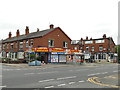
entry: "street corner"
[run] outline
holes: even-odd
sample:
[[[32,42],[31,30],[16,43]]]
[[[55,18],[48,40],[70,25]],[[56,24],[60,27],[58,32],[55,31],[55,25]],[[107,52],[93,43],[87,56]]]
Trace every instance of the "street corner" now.
[[[100,85],[107,87],[118,88],[120,88],[120,86],[118,82],[118,75],[109,75],[111,76],[101,77],[92,77],[88,78],[88,81],[95,84]]]

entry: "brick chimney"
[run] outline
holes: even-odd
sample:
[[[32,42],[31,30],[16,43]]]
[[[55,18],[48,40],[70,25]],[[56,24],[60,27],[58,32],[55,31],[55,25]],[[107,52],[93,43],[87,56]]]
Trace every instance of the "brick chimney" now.
[[[12,35],[10,31],[9,34],[9,39],[10,39]]]
[[[52,23],[50,26],[50,29],[54,28],[54,25]]]
[[[92,40],[92,37],[89,39]]]
[[[16,37],[19,37],[20,34],[19,29],[18,29],[16,33]]]
[[[81,38],[81,41],[83,41],[83,38]]]
[[[37,28],[37,32],[39,32],[39,28]]]
[[[88,40],[88,36],[86,36],[86,40]]]
[[[106,34],[105,35],[104,33],[103,38],[106,38]]]
[[[25,33],[25,35],[28,35],[29,33],[29,28],[30,27],[26,26]]]

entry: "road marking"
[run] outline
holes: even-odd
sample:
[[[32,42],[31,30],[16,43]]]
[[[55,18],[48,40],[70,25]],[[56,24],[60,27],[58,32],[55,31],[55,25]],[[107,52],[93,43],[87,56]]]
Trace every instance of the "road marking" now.
[[[74,84],[76,82],[71,82],[68,84]]]
[[[27,74],[23,74],[26,75],[31,75],[36,73],[25,73]]]
[[[90,74],[87,76],[94,76],[96,74]]]
[[[93,78],[88,78],[88,82],[89,80],[92,84],[93,83],[104,86],[113,87],[117,88],[120,87],[120,86],[112,85],[99,83],[94,81],[94,80],[98,78],[99,77],[91,77]]]
[[[44,80],[38,82],[46,82],[56,80],[54,79],[47,79],[49,80]]]
[[[57,86],[63,86],[67,84],[61,84]]]
[[[74,70],[70,70],[68,71],[72,71]]]
[[[115,72],[119,72],[117,71],[112,71]]]
[[[75,70],[78,71],[85,71],[90,69],[81,69],[79,70]]]
[[[57,80],[65,79],[76,78],[76,76],[72,76],[70,77],[69,77],[57,78]]]
[[[103,74],[107,74],[109,72],[102,72],[104,73],[100,73]]]
[[[0,88],[7,87],[5,86],[0,86]]]
[[[44,87],[47,88],[53,88],[55,86],[47,86],[49,87]]]
[[[77,81],[80,82],[86,82],[83,80],[81,81]]]

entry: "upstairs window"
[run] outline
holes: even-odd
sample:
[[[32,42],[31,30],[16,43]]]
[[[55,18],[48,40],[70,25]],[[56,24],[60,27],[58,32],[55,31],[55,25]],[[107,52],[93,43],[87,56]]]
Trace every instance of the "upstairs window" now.
[[[15,48],[17,48],[17,42],[15,42]]]
[[[86,52],[89,52],[89,46],[86,46]]]
[[[23,47],[23,41],[20,41],[20,49],[24,48]]]
[[[28,40],[26,40],[26,49],[28,46]]]
[[[9,43],[7,43],[7,49],[9,49]]]
[[[103,46],[99,46],[99,51],[103,51]]]
[[[74,50],[77,50],[77,46],[76,47],[75,45]]]
[[[54,40],[48,40],[48,46],[50,47],[54,47]]]
[[[96,40],[95,43],[104,43],[106,41],[102,40]]]
[[[30,45],[31,43],[31,47],[33,47],[33,40],[31,40]]]
[[[94,42],[91,40],[89,41],[85,41],[85,44],[92,44]]]
[[[94,46],[92,46],[92,52],[94,52]]]
[[[5,49],[5,44],[3,44],[3,49]]]
[[[68,42],[64,41],[63,42],[63,48],[67,48],[68,46]]]
[[[11,49],[13,49],[13,43],[11,43]]]

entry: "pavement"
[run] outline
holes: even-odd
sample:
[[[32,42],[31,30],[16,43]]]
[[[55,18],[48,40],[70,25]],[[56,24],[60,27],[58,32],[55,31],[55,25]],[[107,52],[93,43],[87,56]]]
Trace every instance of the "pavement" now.
[[[73,67],[82,66],[89,67],[101,65],[102,64],[96,63],[84,63],[80,65],[81,64],[59,64],[53,63],[45,64],[41,66],[29,66],[27,63],[23,64],[25,63],[20,64],[22,63],[18,64],[14,64],[2,63],[3,65],[15,67],[26,68],[51,68],[49,67],[54,68],[55,68],[59,67],[57,68],[62,67]]]

